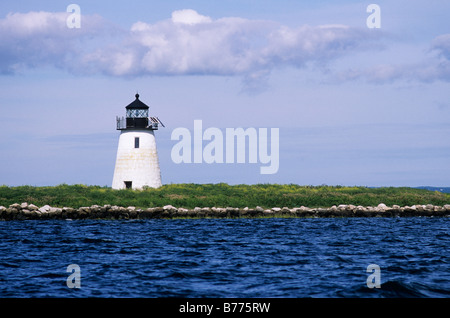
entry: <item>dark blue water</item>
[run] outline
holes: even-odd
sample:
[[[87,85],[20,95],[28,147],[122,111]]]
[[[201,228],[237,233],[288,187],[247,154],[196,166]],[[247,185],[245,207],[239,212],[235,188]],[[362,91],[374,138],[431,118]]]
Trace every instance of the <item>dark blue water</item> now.
[[[232,219],[158,220],[111,220],[84,220],[12,221],[0,222],[0,297],[255,297],[450,297],[449,247],[450,238],[448,218],[417,218]],[[380,265],[381,288],[368,288],[366,282],[369,275],[366,271],[368,264]],[[80,288],[68,288],[66,281],[70,274],[65,270],[70,263],[80,266]]]

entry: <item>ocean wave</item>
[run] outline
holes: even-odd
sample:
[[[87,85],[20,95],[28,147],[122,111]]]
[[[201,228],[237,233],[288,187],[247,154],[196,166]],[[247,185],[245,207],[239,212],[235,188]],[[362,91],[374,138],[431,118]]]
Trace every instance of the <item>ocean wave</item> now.
[[[65,225],[64,220],[43,221],[24,228],[21,222],[4,224],[0,221],[0,242],[0,297],[287,297],[427,298],[432,297],[447,298],[450,294],[450,275],[448,271],[448,246],[445,242],[447,235],[443,230],[450,219],[429,218],[416,222],[403,218],[397,219],[375,218],[368,221],[352,219],[341,220],[331,219],[299,219],[223,220],[219,219],[185,220],[150,220],[135,222],[86,220]],[[66,286],[67,266],[75,263],[81,267],[81,290],[75,291]],[[372,289],[367,287],[366,280],[370,274],[365,270],[369,264],[379,264],[381,272],[381,287]]]

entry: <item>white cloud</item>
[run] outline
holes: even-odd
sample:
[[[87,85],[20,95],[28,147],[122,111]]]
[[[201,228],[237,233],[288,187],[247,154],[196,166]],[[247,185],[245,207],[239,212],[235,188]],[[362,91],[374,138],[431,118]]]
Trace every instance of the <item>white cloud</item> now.
[[[349,69],[335,73],[335,79],[342,81],[346,81],[358,79],[364,80],[370,83],[384,83],[396,81],[408,81],[413,82],[418,81],[423,82],[450,81],[450,34],[445,34],[439,36],[432,40],[426,53],[418,60],[414,62],[404,63],[399,62],[388,64],[386,63],[374,65],[368,68]]]
[[[445,34],[435,38],[432,42],[431,49],[437,52],[440,58],[435,69],[437,74],[436,73],[436,77],[442,80],[450,81],[450,34]]]
[[[82,27],[76,30],[66,28],[67,13],[34,12],[9,14],[6,18],[0,21],[0,34],[3,40],[1,45],[3,58],[0,67],[1,72],[14,72],[18,65],[29,67],[51,64],[62,68],[73,69],[75,64],[78,71],[87,73],[98,72],[119,76],[131,76],[151,74],[162,75],[204,74],[209,75],[242,75],[251,77],[255,74],[266,73],[275,67],[282,65],[304,66],[308,62],[320,60],[329,60],[358,48],[360,43],[373,40],[365,31],[338,25],[320,26],[305,26],[295,29],[280,25],[271,21],[260,21],[231,17],[214,20],[189,9],[172,12],[172,18],[152,24],[137,21],[130,29],[108,43],[101,42],[104,23],[100,17],[82,16]],[[94,38],[90,46],[82,46],[76,41],[90,36]],[[100,44],[92,46],[98,39]]]
[[[435,38],[432,42],[432,44],[431,48],[434,50],[438,51],[440,55],[444,57],[445,59],[450,60],[450,34],[445,34]]]
[[[191,25],[201,23],[207,23],[212,22],[211,18],[209,17],[198,14],[197,12],[191,9],[185,9],[183,10],[178,10],[173,12],[172,15],[172,22],[175,23],[180,23],[187,24]]]
[[[67,63],[73,63],[72,58],[81,51],[80,40],[86,37],[97,35],[104,21],[100,16],[89,16],[83,17],[83,28],[77,29],[68,29],[66,22],[69,13],[35,12],[28,13],[10,13],[5,18],[0,20],[0,73],[14,73],[25,68],[47,65],[53,65],[59,67],[66,67]]]
[[[5,18],[0,20],[0,73],[14,73],[21,69],[50,65],[73,72],[84,74],[102,73],[115,76],[170,75],[222,75],[241,76],[245,85],[253,87],[266,82],[272,70],[282,67],[293,67],[300,68],[312,65],[326,65],[342,56],[351,56],[355,53],[369,49],[376,51],[383,47],[385,34],[365,28],[356,28],[343,25],[304,25],[294,28],[271,21],[252,20],[235,17],[226,17],[214,20],[191,9],[173,11],[171,18],[154,23],[136,22],[127,30],[106,31],[112,26],[99,16],[82,16],[82,28],[69,30],[66,25],[67,13],[36,12],[8,14]],[[450,34],[435,38],[430,47],[438,54],[429,61],[419,61],[414,65],[377,65],[367,69],[348,70],[334,75],[344,80],[364,79],[374,82],[382,82],[400,79],[417,79],[425,81],[440,80],[450,80]]]
[[[348,54],[363,47],[368,43],[378,40],[365,29],[356,29],[341,25],[305,26],[294,29],[269,21],[261,21],[230,17],[213,20],[192,10],[182,10],[173,12],[171,19],[151,24],[137,22],[131,28],[126,45],[100,50],[88,57],[89,62],[101,64],[99,71],[115,75],[116,64],[120,61],[114,57],[127,51],[130,61],[128,69],[123,68],[121,75],[187,75],[194,74],[217,75],[242,75],[248,78],[254,78],[263,73],[265,74],[274,68],[286,65],[298,67],[302,67],[311,62],[323,63],[338,57],[342,54]]]

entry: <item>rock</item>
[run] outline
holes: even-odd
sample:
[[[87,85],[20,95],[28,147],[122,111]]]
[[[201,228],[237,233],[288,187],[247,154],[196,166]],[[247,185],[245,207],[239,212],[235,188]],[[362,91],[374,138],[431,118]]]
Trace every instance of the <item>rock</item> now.
[[[90,212],[95,214],[96,213],[100,212],[102,209],[103,208],[98,205],[92,205],[90,208]]]
[[[275,207],[264,209],[258,205],[255,209],[246,207],[242,208],[229,207],[223,208],[211,207],[195,207],[194,209],[176,208],[171,205],[166,205],[162,207],[149,208],[145,210],[137,209],[133,206],[125,207],[106,205],[103,206],[93,205],[89,207],[82,207],[75,209],[68,207],[58,208],[45,205],[39,208],[35,205],[24,202],[20,204],[16,203],[12,204],[8,207],[0,206],[0,219],[5,220],[50,219],[68,218],[73,219],[95,218],[106,219],[130,219],[153,218],[194,217],[248,217],[265,216],[274,217],[284,215],[290,215],[300,217],[376,217],[411,216],[448,216],[450,211],[450,203],[439,207],[432,204],[407,206],[402,207],[394,204],[391,208],[382,203],[375,207],[371,206],[364,207],[360,205],[359,206],[342,204],[338,206],[334,205],[329,208],[316,208],[312,209],[304,206],[291,208],[285,207]]]
[[[138,218],[143,219],[152,218],[153,216],[153,210],[152,208],[148,208],[146,209],[141,211],[141,213],[139,213]]]
[[[45,205],[37,210],[40,211],[38,212],[45,213],[49,211],[51,207],[49,205]]]
[[[219,208],[215,207],[212,207],[211,210],[211,215],[214,216],[219,216],[220,212],[219,213]]]
[[[228,207],[226,208],[227,214],[230,217],[234,217],[239,216],[239,208]]]
[[[414,205],[410,207],[408,206],[403,207],[402,210],[403,213],[415,213],[417,211],[416,206],[415,207]]]
[[[53,208],[53,207],[47,212],[49,217],[52,218],[60,218],[58,217],[62,215],[62,209],[60,208]]]
[[[322,208],[318,208],[317,210],[317,214],[318,213],[322,216],[326,217],[331,215],[331,211],[327,210],[329,209]]]
[[[348,215],[354,214],[354,216],[359,216],[366,217],[368,216],[370,212],[368,212],[366,208],[362,206],[357,206],[354,210],[350,211],[346,211],[348,212]]]
[[[14,214],[18,212],[19,211],[15,208],[7,208],[5,212],[2,214],[9,216],[12,214]]]
[[[29,204],[28,207],[28,208],[30,211],[34,211],[39,209],[39,207],[37,207],[37,206],[33,204]]]
[[[281,213],[286,214],[290,214],[291,212],[291,211],[288,207],[284,207],[281,209]]]
[[[27,218],[32,218],[36,213],[31,211],[28,209],[23,209],[22,212],[26,219]]]

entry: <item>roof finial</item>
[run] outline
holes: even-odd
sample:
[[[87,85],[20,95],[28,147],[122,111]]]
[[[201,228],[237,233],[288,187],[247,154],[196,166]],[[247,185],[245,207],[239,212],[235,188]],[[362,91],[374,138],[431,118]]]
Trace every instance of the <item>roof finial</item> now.
[[[136,99],[139,99],[139,95],[138,90],[135,95]]]

